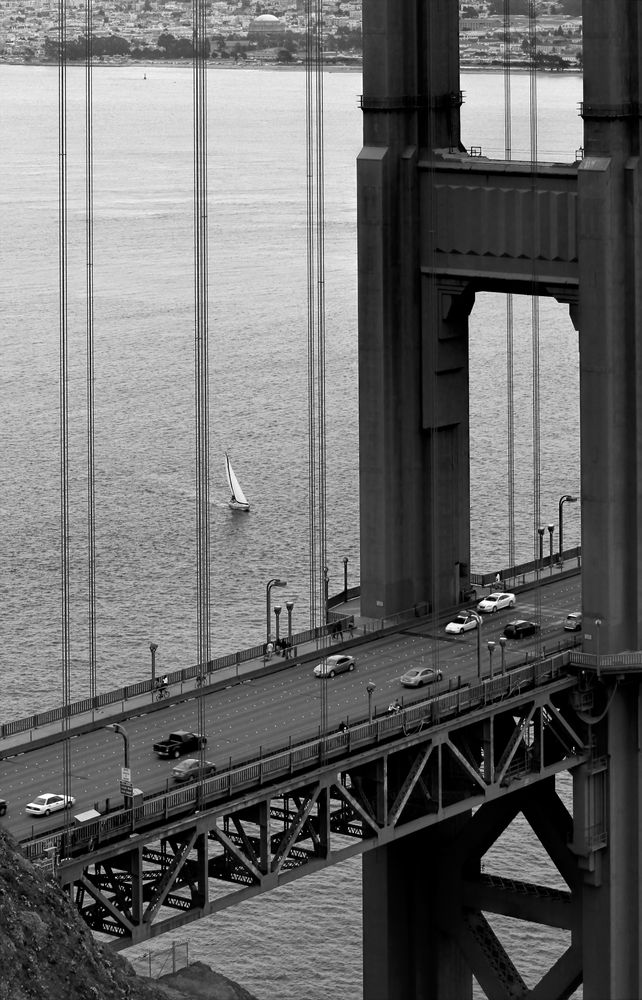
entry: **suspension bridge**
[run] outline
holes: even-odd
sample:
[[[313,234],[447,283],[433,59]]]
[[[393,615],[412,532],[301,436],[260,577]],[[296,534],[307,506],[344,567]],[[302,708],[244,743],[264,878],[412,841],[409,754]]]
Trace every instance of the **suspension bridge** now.
[[[478,291],[531,295],[533,358],[533,542],[536,561],[539,523],[539,434],[538,298],[549,295],[567,304],[580,341],[583,648],[550,652],[537,643],[537,657],[492,677],[480,677],[473,660],[449,689],[406,706],[401,716],[355,718],[345,731],[330,733],[331,707],[325,681],[319,734],[295,734],[266,758],[261,752],[182,792],[164,791],[75,831],[70,825],[50,839],[58,878],[71,889],[88,923],[130,943],[213,911],[211,880],[237,881],[247,894],[268,889],[353,853],[363,853],[363,959],[365,1000],[471,997],[473,974],[489,998],[569,998],[581,984],[585,1000],[625,1000],[642,995],[640,847],[640,653],[641,643],[638,453],[640,302],[640,5],[632,0],[584,0],[584,145],[579,160],[564,165],[539,162],[536,72],[531,70],[531,151],[527,163],[510,159],[510,1],[505,13],[506,158],[498,161],[471,155],[461,138],[457,0],[363,0],[363,148],[358,158],[361,581],[360,614],[384,621],[411,607],[426,607],[424,629],[436,635],[446,610],[461,604],[471,591],[469,507],[468,318]],[[310,504],[310,602],[316,627],[324,616],[325,442],[322,3],[310,3],[307,70]],[[195,288],[195,367],[197,445],[199,695],[196,699],[198,729],[206,730],[209,629],[207,214],[205,4],[194,0]],[[60,2],[60,97],[61,489],[64,691],[70,678],[66,327],[65,2]],[[519,811],[554,861],[567,888],[561,891],[482,876],[481,858]],[[569,945],[536,986],[529,990],[484,913],[498,912],[568,930]],[[63,711],[62,768],[68,790],[72,773],[72,717]],[[556,795],[555,776],[567,769],[574,779],[572,816]],[[513,402],[507,399],[509,496],[514,498]],[[91,140],[87,141],[88,273],[91,277]],[[533,616],[545,618],[547,584],[531,591]],[[88,278],[88,384],[92,384],[92,288]],[[535,3],[529,13],[529,51],[538,52]],[[88,134],[91,138],[91,51],[87,51]],[[379,635],[369,656],[383,658],[388,636]],[[93,415],[89,392],[90,525]],[[507,309],[507,366],[512,385],[510,313]],[[161,925],[160,912],[169,907],[182,913]],[[35,857],[49,848],[28,842],[24,848]],[[508,535],[515,534],[509,501]]]

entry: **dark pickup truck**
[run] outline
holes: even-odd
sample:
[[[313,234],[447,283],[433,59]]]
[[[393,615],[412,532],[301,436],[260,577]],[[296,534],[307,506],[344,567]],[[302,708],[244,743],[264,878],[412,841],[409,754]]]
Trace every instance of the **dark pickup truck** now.
[[[176,758],[199,750],[206,745],[207,741],[206,737],[196,733],[181,730],[170,733],[168,739],[158,742],[153,745],[153,750],[159,757]]]

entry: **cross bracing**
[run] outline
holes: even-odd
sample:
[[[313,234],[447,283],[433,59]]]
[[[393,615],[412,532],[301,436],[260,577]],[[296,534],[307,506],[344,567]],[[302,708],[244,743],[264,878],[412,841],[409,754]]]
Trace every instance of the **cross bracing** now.
[[[91,928],[113,936],[117,947],[125,947],[352,857],[379,848],[457,816],[475,823],[501,801],[591,760],[595,749],[587,738],[588,726],[575,715],[572,698],[578,679],[558,660],[526,667],[458,695],[420,700],[402,712],[374,720],[246,766],[244,775],[225,774],[167,795],[146,798],[138,808],[118,812],[74,832],[62,831],[46,841],[58,853],[57,876],[73,892],[80,911]],[[537,910],[537,899],[551,897],[545,890],[493,883],[493,891],[507,900],[526,894]],[[43,841],[23,845],[29,854],[42,854]]]

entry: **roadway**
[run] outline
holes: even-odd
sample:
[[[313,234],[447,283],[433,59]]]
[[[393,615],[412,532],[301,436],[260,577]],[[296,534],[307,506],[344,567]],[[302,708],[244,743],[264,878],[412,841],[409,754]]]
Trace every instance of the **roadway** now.
[[[341,721],[361,721],[368,716],[367,682],[376,684],[372,697],[372,711],[380,715],[395,697],[402,702],[430,696],[434,689],[413,690],[402,687],[400,677],[411,666],[425,663],[439,668],[444,675],[440,690],[449,685],[476,679],[478,668],[476,629],[457,637],[445,634],[446,617],[436,627],[432,619],[420,619],[393,633],[354,646],[356,670],[322,681],[313,676],[314,661],[301,663],[283,661],[285,669],[202,693],[202,710],[208,742],[204,755],[222,771],[229,765],[287,745],[288,740],[296,741],[317,736],[321,727],[322,691],[325,685],[328,729],[335,730]],[[555,579],[540,588],[517,593],[517,607],[482,617],[482,665],[485,676],[489,670],[488,640],[498,641],[506,622],[519,617],[539,622],[541,631],[533,639],[507,641],[506,669],[523,662],[525,650],[551,650],[570,635],[562,630],[566,614],[581,608],[581,575]],[[43,792],[63,792],[63,743],[53,743],[0,760],[0,797],[7,799],[8,809],[3,821],[17,839],[40,835],[64,823],[63,812],[43,818],[26,815],[24,805]],[[112,809],[123,803],[119,790],[120,770],[124,760],[122,736],[102,728],[70,739],[71,792],[77,800],[72,815],[95,807],[103,813],[109,800]],[[133,785],[147,793],[172,787],[171,770],[174,762],[156,758],[151,745],[176,729],[198,730],[198,695],[188,700],[170,704],[165,710],[135,715],[121,723],[127,732]],[[492,660],[495,673],[500,669],[499,645]]]

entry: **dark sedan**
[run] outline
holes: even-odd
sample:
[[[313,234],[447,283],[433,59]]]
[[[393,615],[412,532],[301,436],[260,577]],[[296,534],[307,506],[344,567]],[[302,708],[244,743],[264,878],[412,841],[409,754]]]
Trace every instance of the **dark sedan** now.
[[[522,639],[536,634],[539,630],[539,625],[535,622],[524,620],[515,620],[508,623],[504,629],[504,636],[508,639]]]

